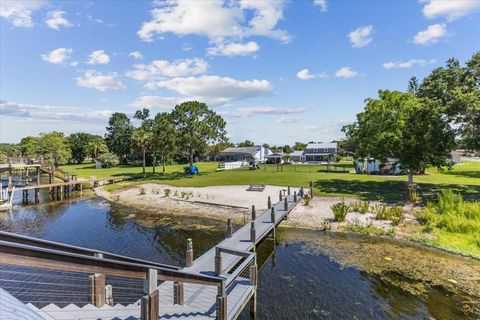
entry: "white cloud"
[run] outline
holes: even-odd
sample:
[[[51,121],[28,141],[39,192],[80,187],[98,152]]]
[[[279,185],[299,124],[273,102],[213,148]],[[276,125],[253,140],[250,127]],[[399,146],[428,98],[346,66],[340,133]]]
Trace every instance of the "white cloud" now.
[[[141,52],[139,51],[132,51],[134,52],[130,52],[129,55],[131,57],[138,60],[141,59],[143,59],[143,56]]]
[[[53,64],[61,64],[66,62],[70,57],[73,51],[73,49],[69,48],[58,48],[54,50],[53,49],[50,53],[42,54],[41,56],[43,60]]]
[[[191,59],[181,59],[172,61],[162,60],[155,60],[148,64],[135,64],[134,69],[126,73],[127,76],[136,80],[143,81],[148,81],[161,80],[167,77],[182,77],[201,74],[205,73],[209,66],[205,60],[197,58]]]
[[[5,18],[8,21],[15,27],[25,27],[23,28],[33,27],[34,23],[32,17],[33,12],[43,7],[46,2],[44,1],[28,1],[6,0],[2,0],[0,3],[0,16]]]
[[[311,72],[307,69],[304,69],[296,73],[297,78],[298,78],[302,80],[307,80],[316,78],[316,76],[310,73]]]
[[[352,78],[358,76],[359,74],[359,72],[353,70],[349,67],[343,67],[339,69],[335,74],[336,77],[348,78]]]
[[[448,21],[452,21],[461,17],[469,14],[475,11],[480,8],[480,1],[474,0],[454,0],[449,1],[443,0],[427,0],[425,5],[423,8],[423,12],[424,16],[430,19],[441,17],[445,17]]]
[[[314,0],[314,5],[318,6],[322,12],[326,12],[327,10],[327,0]]]
[[[180,77],[154,82],[149,85],[150,89],[161,88],[169,89],[176,92],[184,96],[190,97],[213,104],[220,105],[232,101],[240,100],[255,97],[268,95],[272,90],[272,85],[266,80],[248,80],[244,81],[230,78],[229,77],[211,76],[204,75],[199,77]]]
[[[436,24],[432,25],[430,25],[427,29],[416,34],[412,41],[416,44],[425,45],[427,45],[437,43],[441,38],[446,36],[447,34],[447,29],[446,24]]]
[[[87,60],[87,64],[93,64],[91,65],[98,64],[108,64],[110,61],[110,57],[106,54],[104,50],[95,50],[97,51],[93,51],[89,56],[89,59]]]
[[[126,88],[121,81],[117,79],[118,75],[116,72],[105,74],[101,73],[94,70],[88,70],[84,73],[83,77],[79,77],[75,79],[78,87],[93,88],[100,91],[117,90],[126,89]]]
[[[27,119],[36,120],[61,121],[59,122],[70,121],[92,122],[104,123],[113,112],[109,110],[87,111],[83,108],[76,107],[43,105],[42,106],[29,104],[24,104],[8,101],[0,101],[0,112],[3,116],[7,116]]]
[[[370,26],[365,26],[357,28],[356,30],[352,31],[348,34],[348,37],[354,48],[359,48],[364,47],[371,43],[373,39],[371,36],[373,30],[373,26],[369,25]]]
[[[70,27],[73,25],[65,18],[66,12],[64,11],[59,10],[55,10],[47,13],[47,18],[45,22],[49,28],[53,29],[58,30],[60,26],[66,27]]]
[[[296,123],[300,121],[300,118],[294,117],[287,117],[283,116],[285,117],[281,117],[275,121],[277,122],[275,123],[284,124],[291,124]]]
[[[188,100],[184,98],[174,97],[157,96],[153,95],[148,95],[146,96],[141,96],[139,97],[129,104],[129,106],[137,108],[156,108],[168,110],[172,109],[178,104]]]
[[[215,46],[207,48],[207,55],[215,55],[234,56],[238,55],[241,56],[245,56],[258,51],[260,48],[258,44],[253,41],[245,43],[217,43]]]
[[[386,69],[409,69],[416,65],[421,66],[425,66],[429,64],[433,64],[437,61],[434,59],[427,60],[423,59],[412,59],[405,61],[385,62],[382,66]]]
[[[242,118],[249,117],[257,115],[288,115],[297,114],[305,112],[305,108],[281,108],[269,106],[256,106],[254,107],[250,107],[238,108],[232,111],[222,111],[218,113],[223,116],[229,118]]]
[[[286,43],[291,39],[287,32],[276,28],[277,23],[283,18],[283,10],[286,0],[270,1],[258,1],[252,0],[230,1],[219,0],[205,1],[188,1],[170,0],[153,9],[151,13],[151,20],[143,23],[140,29],[137,33],[142,41],[153,41],[155,36],[167,33],[173,33],[179,36],[194,34],[208,37],[212,41],[216,43],[229,39],[240,39],[250,36],[267,36]]]

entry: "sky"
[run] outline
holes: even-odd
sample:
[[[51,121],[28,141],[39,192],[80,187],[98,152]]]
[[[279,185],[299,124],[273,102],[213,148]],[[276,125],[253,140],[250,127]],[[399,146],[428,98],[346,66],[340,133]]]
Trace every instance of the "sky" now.
[[[55,130],[66,133],[87,132],[103,135],[109,116],[114,112],[124,112],[131,116],[137,109],[149,108],[152,114],[172,110],[176,104],[190,100],[197,100],[205,103],[225,118],[230,141],[239,142],[248,139],[256,143],[291,144],[295,141],[329,141],[343,137],[341,127],[355,120],[355,115],[364,109],[364,99],[376,97],[379,89],[406,90],[408,79],[415,75],[420,80],[453,56],[463,62],[480,49],[480,0],[358,1],[313,0],[161,1],[17,1],[1,0],[0,5],[0,142],[18,142],[22,137]]]

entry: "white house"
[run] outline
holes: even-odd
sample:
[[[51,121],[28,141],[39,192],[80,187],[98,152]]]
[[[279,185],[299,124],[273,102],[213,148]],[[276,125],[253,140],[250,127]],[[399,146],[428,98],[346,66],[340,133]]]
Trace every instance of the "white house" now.
[[[253,147],[233,147],[227,148],[215,155],[215,161],[222,162],[265,162],[267,156],[271,153],[269,149],[262,146],[255,146]]]

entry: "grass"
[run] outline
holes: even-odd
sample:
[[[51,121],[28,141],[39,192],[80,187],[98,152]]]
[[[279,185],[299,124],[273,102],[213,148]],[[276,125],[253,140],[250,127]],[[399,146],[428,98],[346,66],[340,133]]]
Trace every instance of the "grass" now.
[[[406,176],[390,176],[362,175],[351,173],[319,172],[323,166],[312,166],[311,173],[309,166],[295,165],[283,165],[283,172],[277,172],[277,165],[265,165],[266,169],[254,170],[242,169],[216,172],[217,163],[196,163],[200,170],[201,174],[194,177],[183,175],[184,165],[167,165],[165,174],[161,173],[161,167],[157,167],[157,175],[151,175],[152,167],[147,167],[147,178],[108,186],[111,190],[129,185],[150,182],[155,182],[178,186],[244,185],[253,184],[260,184],[300,186],[308,187],[309,181],[315,181],[316,195],[349,196],[368,201],[377,200],[393,203],[405,201],[406,191]],[[426,174],[414,177],[419,186],[418,193],[424,203],[434,200],[436,194],[442,189],[450,188],[469,199],[480,199],[480,162],[471,162],[457,165],[450,171],[441,172],[433,168],[428,169]],[[94,176],[100,178],[141,175],[143,169],[138,166],[121,166],[112,168],[96,169],[93,164],[63,166],[65,170],[77,173],[80,178],[87,178]]]
[[[436,203],[429,202],[417,215],[418,220],[423,226],[423,230],[434,235],[435,239],[426,240],[431,244],[452,251],[454,251],[473,256],[480,257],[480,201],[465,201],[461,195],[457,194],[450,189],[446,189],[439,194]]]

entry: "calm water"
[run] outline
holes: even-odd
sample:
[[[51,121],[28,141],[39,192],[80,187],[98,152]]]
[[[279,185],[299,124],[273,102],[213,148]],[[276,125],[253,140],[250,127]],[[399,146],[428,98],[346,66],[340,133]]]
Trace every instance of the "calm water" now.
[[[314,250],[305,250],[312,247],[311,237],[327,237],[324,233],[294,229],[279,228],[276,245],[272,240],[266,240],[258,248],[260,270],[257,319],[478,319],[476,315],[462,313],[462,304],[468,297],[452,294],[435,287],[420,295],[412,295],[376,276],[351,268],[343,268],[327,256]],[[178,221],[170,217],[152,217],[131,209],[111,204],[101,198],[89,197],[49,203],[36,206],[18,206],[13,213],[0,213],[0,229],[66,243],[182,266],[185,238],[192,238],[196,257],[224,238],[224,224],[214,221],[202,219],[185,219]],[[131,295],[139,297],[142,284],[134,282],[122,282],[118,284],[132,289],[117,298],[117,302],[128,302]],[[34,298],[22,296],[22,292],[11,289],[22,299],[42,303]],[[88,299],[88,292],[84,291],[69,299]],[[0,277],[6,278],[11,269],[3,266],[0,270]],[[242,320],[251,318],[247,310],[240,316]],[[3,286],[15,288],[15,282],[8,284],[0,281]],[[32,270],[22,269],[19,274],[28,274]],[[79,287],[87,289],[88,283],[81,282]],[[353,241],[358,236],[351,236]],[[51,275],[45,274],[46,280]]]

